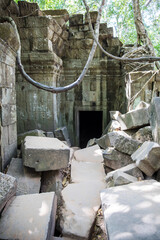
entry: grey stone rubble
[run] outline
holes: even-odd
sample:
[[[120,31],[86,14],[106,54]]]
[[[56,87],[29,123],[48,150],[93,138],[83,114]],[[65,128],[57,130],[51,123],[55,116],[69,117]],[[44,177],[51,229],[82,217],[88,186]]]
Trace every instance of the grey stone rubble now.
[[[160,203],[158,199],[159,194],[160,190],[160,185],[157,181],[151,180],[147,180],[149,181],[144,181],[133,183],[126,185],[109,188],[101,192],[101,199],[104,216],[106,228],[107,233],[110,240],[151,240],[158,240],[160,235],[160,222],[154,219],[159,219],[159,215]]]
[[[15,177],[17,181],[17,188],[16,195],[21,195],[28,194],[39,193],[40,191],[41,177],[41,173],[38,173],[34,171],[34,169],[23,166],[23,162],[22,159],[18,158],[12,158],[11,162],[8,168],[7,173],[8,174],[11,176]]]
[[[24,133],[18,134],[17,138],[17,142],[18,146],[22,146],[21,145],[23,142],[26,136],[34,136],[45,137],[45,132],[41,130],[36,129],[34,130],[28,131]]]
[[[75,239],[88,239],[91,233],[91,230],[95,220],[96,214],[100,206],[99,191],[105,188],[105,184],[104,179],[105,175],[103,165],[102,151],[100,149],[97,145],[90,147],[80,150],[75,151],[74,155],[75,159],[72,161],[71,168],[71,177],[72,183],[67,186],[67,187],[63,189],[62,193],[62,197],[64,202],[61,214],[62,214],[60,223],[61,223],[62,232],[64,237],[69,237]],[[86,211],[83,210],[86,209]]]
[[[22,240],[36,240],[34,239],[42,240],[49,240],[54,233],[55,224],[56,206],[56,197],[54,192],[49,192],[51,193],[32,194],[17,196],[16,197],[10,206],[9,206],[4,215],[2,215],[0,223],[0,238],[5,239],[10,238]]]
[[[144,142],[142,146],[134,152],[131,156],[132,160],[136,162],[137,167],[148,176],[152,176],[156,171],[160,169],[160,145],[154,142]]]
[[[4,174],[0,172],[0,214],[6,205],[7,203],[8,202],[15,196],[17,187],[17,183],[15,178],[6,174]]]
[[[23,161],[25,166],[30,167],[35,169],[35,171],[43,171],[56,170],[60,169],[65,168],[69,165],[68,164],[70,156],[70,148],[68,147],[63,143],[59,140],[55,138],[49,138],[45,137],[45,138],[41,137],[27,136],[24,141],[24,143],[22,149],[22,155]]]
[[[137,182],[137,178],[134,177],[130,175],[120,171],[116,171],[113,175],[113,178],[114,186],[118,186],[127,184]]]
[[[68,146],[72,146],[71,145],[69,138],[68,131],[66,127],[65,126],[60,128],[59,128],[54,131],[55,137],[62,141],[66,141],[68,145]]]
[[[160,113],[159,115],[160,111],[160,98],[158,97],[154,97],[152,101],[150,107],[150,124],[152,129],[152,133],[154,141],[160,144]]]
[[[132,138],[141,142],[149,141],[153,141],[152,132],[151,126],[148,126],[141,128],[134,134],[133,134]]]

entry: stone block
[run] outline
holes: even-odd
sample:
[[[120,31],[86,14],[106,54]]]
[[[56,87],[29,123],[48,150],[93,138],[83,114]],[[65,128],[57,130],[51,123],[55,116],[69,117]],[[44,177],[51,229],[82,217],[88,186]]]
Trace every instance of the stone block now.
[[[89,25],[90,24],[84,24],[79,26],[79,31],[81,31],[85,32],[90,30]]]
[[[150,123],[152,130],[152,134],[154,141],[160,144],[160,97],[156,97],[152,100],[149,111],[150,113]]]
[[[120,171],[116,171],[113,175],[113,178],[114,186],[126,185],[127,184],[137,182],[137,178],[134,177],[130,175]]]
[[[84,39],[84,35],[85,37],[84,32],[76,32],[69,37],[71,40],[72,38],[75,39]]]
[[[0,214],[6,205],[7,203],[7,202],[11,200],[16,193],[17,185],[16,179],[13,177],[6,174],[4,174],[0,172]]]
[[[121,136],[118,137],[120,138],[117,138],[114,145],[116,150],[117,150],[126,154],[131,155],[143,144],[139,141],[132,139],[129,137],[121,135]]]
[[[10,238],[22,240],[36,240],[34,239],[43,240],[49,240],[54,234],[55,221],[56,207],[56,197],[54,192],[51,193],[33,194],[17,196],[12,203],[5,213],[1,218],[0,225],[0,238],[5,239]]]
[[[107,23],[100,23],[100,33],[103,33],[107,31]]]
[[[26,1],[19,1],[18,4],[20,15],[21,16],[28,16],[26,15],[33,16],[41,16],[43,15],[37,3],[30,3]]]
[[[97,139],[96,140],[97,143],[101,148],[106,149],[107,147],[111,147],[113,146],[114,148],[116,140],[120,138],[122,136],[129,138],[129,135],[122,131],[112,131],[114,132],[110,132],[102,136],[101,138]]]
[[[50,40],[46,38],[45,39],[43,38],[34,38],[33,40],[32,51],[48,51],[52,52],[53,50],[52,44],[51,40]]]
[[[55,138],[47,138],[41,137],[27,136],[24,141],[23,147],[22,150],[22,156],[24,163],[24,165],[28,167],[35,168],[36,171],[43,171],[56,170],[64,168],[66,168],[68,165],[70,153],[70,149],[64,144],[59,140]]]
[[[47,15],[55,16],[59,16],[63,17],[66,22],[69,20],[69,14],[67,10],[65,9],[56,9],[54,10],[43,10],[43,14],[44,13]]]
[[[156,200],[158,195],[160,191],[160,183],[152,180],[148,181],[144,181],[133,183],[127,185],[110,188],[106,189],[101,192],[101,199],[104,218],[107,234],[108,232],[108,238],[112,240],[134,240],[136,239],[155,240],[159,239],[160,233],[160,222],[154,220],[159,218],[159,214],[160,202]]]
[[[100,149],[98,145],[96,145],[86,148],[78,150],[74,152],[74,158],[78,161],[93,162],[101,162],[99,163],[103,162],[102,150]]]
[[[11,105],[16,104],[16,93],[14,88],[3,88],[1,89],[2,93],[1,92],[2,96],[2,105],[13,104]],[[13,78],[15,77],[11,74]]]
[[[19,47],[19,43],[17,37],[17,36],[14,29],[10,23],[4,22],[5,23],[0,23],[0,29],[1,35],[1,39],[5,41],[15,52],[17,51]]]
[[[69,184],[66,188],[64,188],[62,192],[62,196],[64,203],[63,207],[62,208],[62,216],[60,220],[60,224],[62,229],[62,233],[64,237],[72,237],[76,239],[89,239],[89,235],[90,235],[93,224],[95,220],[96,214],[100,206],[100,202],[99,193],[100,190],[105,188],[105,184],[100,181],[91,182],[93,181],[89,182],[85,182]]]
[[[141,128],[134,134],[132,136],[133,139],[143,142],[148,141],[153,141],[152,132],[152,130],[150,126],[146,126],[146,127]]]
[[[65,29],[66,25],[66,23],[65,19],[61,16],[56,15],[58,16],[53,16],[53,17],[59,25],[61,28]]]
[[[98,14],[98,12],[96,11],[93,11],[91,12],[90,13],[91,22],[93,23],[96,23],[97,18]],[[87,14],[85,14],[85,23],[86,23],[90,22],[88,20]]]
[[[118,151],[112,147],[107,148],[104,152],[103,150],[104,165],[110,168],[115,170],[123,167],[131,163],[133,163],[132,159],[131,158],[128,154],[124,154],[124,153]]]
[[[60,197],[63,186],[62,185],[63,178],[62,174],[59,170],[55,170],[53,171],[47,171],[42,173],[41,182],[41,192],[55,192],[55,193],[59,199],[59,197]]]
[[[109,132],[111,132],[121,130],[121,126],[119,122],[115,120],[111,120],[103,132],[102,136],[103,135],[104,135],[108,133]]]
[[[69,26],[72,27],[70,26],[82,25],[83,23],[83,14],[78,14],[71,16],[69,19]]]
[[[71,164],[71,181],[74,183],[82,182],[95,181],[104,181],[105,175],[103,164],[98,162],[85,162],[77,161],[73,160]]]
[[[66,127],[66,126],[62,127],[61,127],[55,130],[54,131],[55,137],[62,141],[66,141],[69,146],[71,146],[71,144],[69,138],[68,131]]]
[[[13,157],[16,157],[17,153],[17,141],[15,141],[15,142],[9,145],[4,146],[1,150],[2,164],[2,170],[4,170],[10,162]]]
[[[46,137],[54,138],[54,136],[53,132],[47,132],[45,133]]]
[[[8,126],[8,144],[10,145],[16,142],[17,140],[17,122]]]
[[[125,114],[119,114],[117,118],[117,119],[121,125],[121,129],[124,130],[138,128],[148,125],[149,125],[149,115],[148,108],[141,108],[143,109],[138,109],[130,111]]]
[[[136,150],[131,156],[132,160],[136,162],[137,167],[148,176],[152,176],[154,173],[155,172],[160,169],[160,145],[154,142],[151,142],[147,141],[149,142],[144,142],[141,147]]]
[[[123,45],[121,41],[120,41],[118,37],[113,37],[115,38],[107,38],[106,41],[108,46],[111,47],[118,46],[122,46]]]
[[[139,180],[143,180],[144,178],[144,177],[141,171],[136,165],[135,163],[132,163],[124,167],[118,169],[114,171],[112,171],[108,173],[107,174],[106,178],[106,182],[112,181],[113,180],[113,176],[115,172],[119,172],[117,171],[123,172],[132,176],[138,179]]]
[[[11,162],[8,169],[7,174],[16,178],[17,182],[17,188],[16,195],[23,195],[28,194],[39,193],[40,189],[41,174],[38,173],[33,170],[34,169],[28,168],[23,166],[23,162],[22,159],[18,158],[12,158]]]
[[[45,132],[41,130],[35,129],[36,130],[31,130],[24,133],[18,134],[18,138],[17,141],[19,147],[24,140],[26,136],[34,136],[45,137]]]

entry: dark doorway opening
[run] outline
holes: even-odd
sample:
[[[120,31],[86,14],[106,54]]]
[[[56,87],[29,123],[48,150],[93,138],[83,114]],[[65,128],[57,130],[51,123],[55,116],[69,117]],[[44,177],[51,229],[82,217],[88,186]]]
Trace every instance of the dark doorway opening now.
[[[79,138],[80,136],[79,143],[80,147],[82,148],[86,147],[88,141],[93,138],[99,138],[102,134],[102,126],[103,112],[101,111],[79,111]]]

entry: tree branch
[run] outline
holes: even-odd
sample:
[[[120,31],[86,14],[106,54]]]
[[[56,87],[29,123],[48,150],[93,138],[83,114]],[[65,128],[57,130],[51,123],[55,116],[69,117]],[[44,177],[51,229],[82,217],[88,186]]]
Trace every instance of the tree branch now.
[[[80,84],[84,78],[87,71],[91,63],[95,53],[97,45],[96,41],[93,42],[92,48],[89,55],[88,59],[82,72],[76,81],[71,84],[68,85],[63,87],[58,87],[48,86],[35,81],[26,73],[23,66],[21,62],[21,46],[20,39],[16,24],[15,23],[12,18],[8,17],[3,17],[5,18],[0,18],[0,22],[8,21],[14,28],[19,42],[19,48],[17,52],[17,58],[16,56],[18,68],[23,77],[30,83],[36,87],[43,90],[54,93],[58,93],[65,92],[73,88],[74,88]],[[95,38],[98,39],[99,33],[100,18],[101,18],[102,9],[104,5],[104,0],[102,0],[101,6],[100,6],[96,23],[95,34]]]

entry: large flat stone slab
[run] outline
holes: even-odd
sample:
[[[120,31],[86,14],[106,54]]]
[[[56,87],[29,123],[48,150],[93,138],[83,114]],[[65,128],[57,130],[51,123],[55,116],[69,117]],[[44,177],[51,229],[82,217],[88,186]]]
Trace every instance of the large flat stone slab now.
[[[102,151],[98,145],[95,145],[93,146],[79,150],[75,151],[74,154],[74,158],[78,161],[93,162],[103,162],[103,160]]]
[[[94,181],[104,181],[105,177],[105,175],[104,168],[102,163],[92,162],[85,162],[77,161],[73,160],[71,166],[71,181],[75,183],[81,182]]]
[[[159,198],[160,190],[160,183],[153,180],[138,182],[122,186],[105,189],[105,190],[101,192],[101,197],[102,205],[106,227],[108,234],[109,240],[159,240],[160,238],[160,202]]]
[[[148,142],[144,142],[142,146],[135,151],[131,156],[132,160],[136,162],[137,167],[148,176],[152,176],[156,171],[160,169],[160,146],[158,143],[152,142],[146,141]]]
[[[12,158],[11,162],[8,169],[7,174],[8,174],[16,178],[17,180],[17,188],[16,195],[21,195],[28,194],[39,193],[40,189],[41,179],[41,174],[37,172],[33,171],[35,170],[24,166],[23,167],[23,163],[22,159],[18,158]]]
[[[17,184],[16,179],[13,177],[6,174],[4,174],[0,172],[0,212],[1,212],[7,203],[7,202],[11,200],[14,195],[16,194]]]
[[[95,181],[97,182],[90,181],[92,182],[85,182],[69,184],[62,192],[62,197],[64,201],[64,206],[62,209],[61,227],[62,227],[63,236],[67,237],[68,236],[74,236],[75,239],[88,239],[90,234],[91,228],[94,222],[96,215],[97,212],[100,206],[100,191],[105,188],[105,184],[104,183],[100,181]]]
[[[56,206],[56,197],[54,192],[49,193],[35,194],[17,196],[12,203],[0,220],[0,239],[7,239],[12,238],[10,239],[27,240],[50,240],[54,233],[55,222]]]
[[[70,154],[70,149],[62,142],[56,138],[40,137],[31,136],[27,136],[24,141],[24,142],[22,150],[22,155],[23,161],[25,166],[33,168],[37,171],[43,171],[56,170],[64,168],[66,168],[68,165]]]

